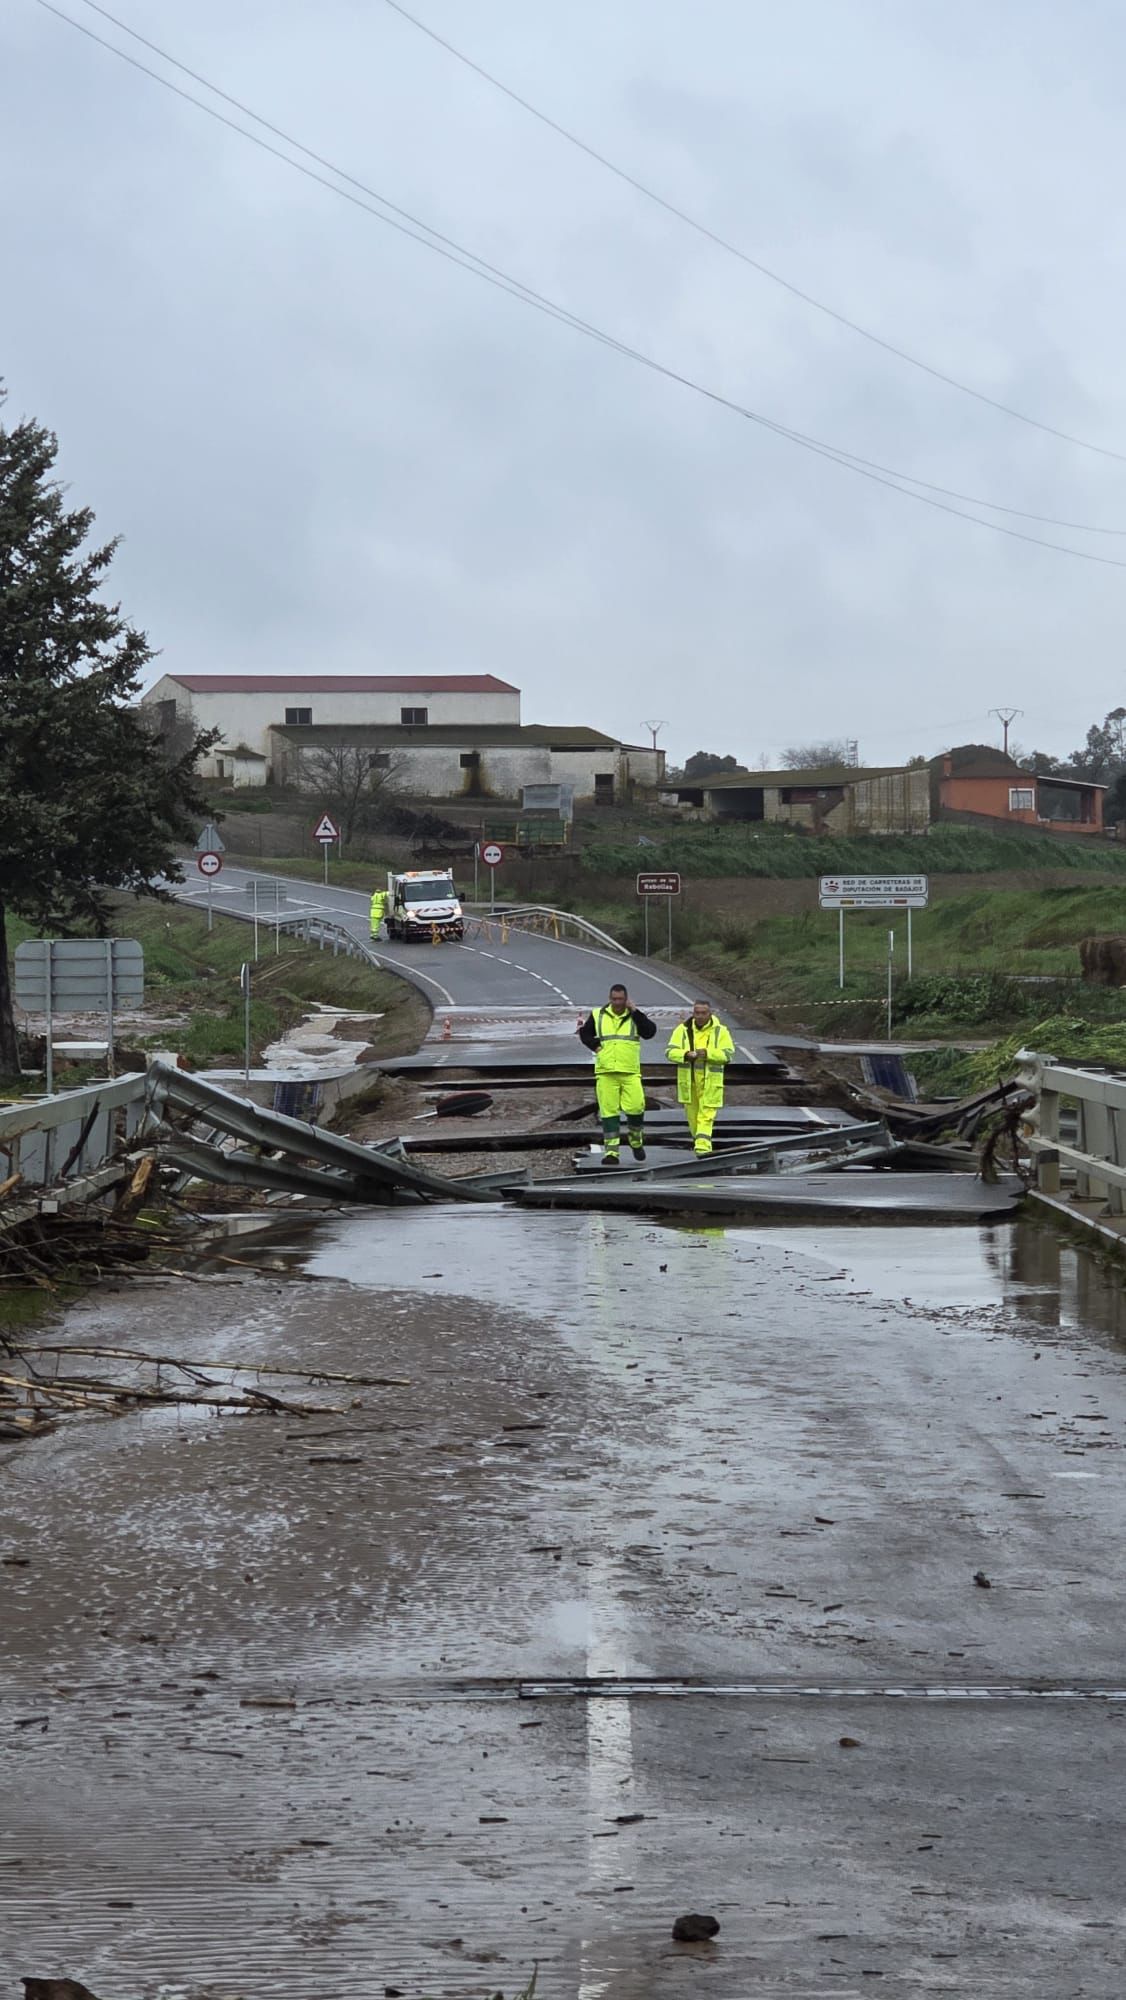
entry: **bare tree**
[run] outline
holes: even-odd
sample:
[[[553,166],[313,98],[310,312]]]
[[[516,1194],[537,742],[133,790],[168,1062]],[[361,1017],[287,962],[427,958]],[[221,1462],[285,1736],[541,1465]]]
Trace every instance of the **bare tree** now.
[[[782,750],[783,769],[826,769],[842,767],[854,767],[858,762],[856,741],[852,739],[830,739],[822,741],[795,745]]]
[[[297,750],[293,763],[293,781],[301,792],[314,797],[336,819],[345,842],[373,824],[384,793],[395,790],[394,779],[403,767],[403,758],[392,752],[375,750],[342,738]]]

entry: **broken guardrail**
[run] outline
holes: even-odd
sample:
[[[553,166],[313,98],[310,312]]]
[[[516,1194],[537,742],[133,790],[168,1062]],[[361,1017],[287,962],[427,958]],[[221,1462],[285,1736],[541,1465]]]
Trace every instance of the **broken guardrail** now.
[[[457,1178],[435,1174],[383,1149],[366,1147],[316,1125],[250,1103],[206,1080],[158,1059],[152,1063],[147,1075],[148,1106],[167,1126],[170,1112],[178,1112],[205,1126],[211,1134],[220,1133],[255,1148],[250,1152],[234,1151],[173,1129],[158,1148],[160,1158],[184,1171],[222,1182],[268,1186],[332,1199],[368,1203],[391,1202],[406,1196],[445,1200],[489,1200],[492,1191],[471,1177]]]

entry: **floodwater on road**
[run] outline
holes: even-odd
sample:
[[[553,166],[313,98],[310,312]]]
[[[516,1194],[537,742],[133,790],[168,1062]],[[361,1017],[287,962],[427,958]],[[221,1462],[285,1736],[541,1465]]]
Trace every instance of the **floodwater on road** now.
[[[1121,1996],[1126,1952],[1116,1861],[1126,1827],[1116,1736],[1126,1725],[1121,1606],[1126,1317],[1113,1268],[1031,1219],[987,1228],[669,1228],[637,1218],[488,1208],[354,1214],[290,1238],[275,1275],[225,1285],[137,1283],[69,1307],[58,1337],[257,1365],[386,1374],[402,1386],[317,1391],[331,1411],[316,1419],[149,1414],[63,1425],[52,1437],[0,1451],[5,1504],[0,1529],[0,1990],[27,1974],[79,1976],[103,2000],[364,2000],[513,1998],[538,1963],[540,2000],[803,2000],[824,1994]],[[672,1919],[696,1908],[721,1920],[714,1945],[674,1945]]]

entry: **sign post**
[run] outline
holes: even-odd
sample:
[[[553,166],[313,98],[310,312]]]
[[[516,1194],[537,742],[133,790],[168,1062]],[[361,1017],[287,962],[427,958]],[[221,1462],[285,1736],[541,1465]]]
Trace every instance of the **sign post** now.
[[[822,909],[837,909],[839,916],[838,985],[843,990],[845,980],[845,945],[844,916],[847,909],[903,908],[907,913],[907,974],[910,979],[912,968],[911,912],[928,906],[930,881],[926,875],[904,876],[823,876],[819,878],[819,904]]]
[[[488,841],[480,846],[480,858],[490,870],[490,914],[495,913],[495,894],[496,870],[504,861],[504,849],[498,842]]]
[[[678,872],[641,872],[636,876],[636,893],[642,904],[644,915],[644,956],[649,957],[649,898],[660,897],[665,898],[667,913],[667,950],[670,963],[672,958],[673,938],[672,915],[673,899],[681,894],[682,878]]]
[[[208,883],[207,906],[208,919],[207,926],[209,934],[213,928],[213,913],[212,880],[222,869],[222,856],[225,851],[225,845],[214,822],[208,822],[201,831],[195,844],[198,870],[206,877]]]
[[[340,830],[328,812],[325,810],[313,832],[313,838],[321,844],[324,862],[323,882],[327,888],[329,880],[328,864],[330,847],[340,840]]]

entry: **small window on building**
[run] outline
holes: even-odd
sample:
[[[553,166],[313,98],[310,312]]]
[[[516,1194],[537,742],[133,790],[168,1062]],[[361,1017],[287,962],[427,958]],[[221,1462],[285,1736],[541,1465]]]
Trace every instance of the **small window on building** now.
[[[406,726],[425,726],[428,722],[428,710],[424,708],[411,708],[403,707],[401,711],[401,725]]]
[[[604,802],[612,800],[614,793],[614,777],[612,773],[595,774],[594,782],[595,788],[595,798]]]
[[[312,712],[311,707],[290,707],[285,709],[285,726],[312,726]]]
[[[369,757],[369,771],[387,770],[390,766],[390,755],[386,752],[372,752]]]
[[[480,753],[476,751],[462,752],[459,760],[461,769],[477,769],[480,764]]]
[[[1035,806],[1035,792],[1033,787],[1023,788],[1012,787],[1009,791],[1009,812],[1032,811]]]

